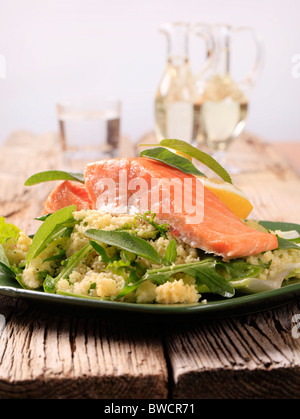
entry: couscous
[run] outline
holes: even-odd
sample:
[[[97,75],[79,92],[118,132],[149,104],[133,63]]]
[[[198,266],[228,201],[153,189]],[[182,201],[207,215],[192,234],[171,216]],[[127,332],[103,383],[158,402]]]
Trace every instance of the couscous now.
[[[155,223],[155,214],[147,214],[135,216],[102,213],[92,210],[75,211],[70,214],[70,208],[65,220],[53,228],[52,240],[46,237],[44,246],[36,250],[36,243],[20,230],[17,239],[10,238],[2,244],[11,269],[15,272],[18,282],[25,288],[68,295],[73,295],[91,298],[139,303],[177,304],[202,302],[207,298],[207,293],[215,293],[227,297],[233,297],[235,289],[251,293],[261,289],[279,288],[285,278],[293,277],[300,278],[299,249],[278,249],[244,259],[226,262],[205,253],[184,243],[168,229],[168,225]],[[126,233],[134,238],[131,249],[116,244]],[[96,240],[99,230],[105,240]],[[43,223],[51,224],[51,218],[45,217]],[[252,226],[261,229],[260,225],[252,222]],[[102,232],[114,232],[108,234]]]

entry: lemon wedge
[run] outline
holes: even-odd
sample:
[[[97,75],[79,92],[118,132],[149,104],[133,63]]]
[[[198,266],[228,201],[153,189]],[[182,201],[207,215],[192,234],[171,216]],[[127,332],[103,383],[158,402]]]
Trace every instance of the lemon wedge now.
[[[206,188],[210,190],[236,215],[241,219],[245,220],[251,212],[253,208],[253,206],[248,199],[244,192],[231,183],[222,180],[211,178],[207,178],[202,176],[198,176]],[[176,150],[175,153],[192,161],[192,157],[189,156],[182,152]]]
[[[240,218],[244,220],[251,212],[253,208],[252,204],[250,202],[242,190],[231,184],[227,182],[217,179],[201,177],[199,175],[199,178],[207,189],[211,190],[232,212]]]

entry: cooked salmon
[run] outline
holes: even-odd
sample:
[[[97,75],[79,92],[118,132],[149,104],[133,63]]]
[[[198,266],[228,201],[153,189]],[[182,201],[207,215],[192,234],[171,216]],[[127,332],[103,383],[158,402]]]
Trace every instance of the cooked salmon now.
[[[131,158],[105,160],[89,164],[85,170],[85,185],[93,209],[101,209],[103,202],[103,195],[106,190],[106,199],[112,198],[108,206],[115,211],[121,204],[130,207],[139,207],[141,200],[148,204],[148,209],[155,209],[157,220],[168,223],[171,227],[174,233],[191,246],[222,257],[226,260],[252,255],[277,248],[278,244],[276,236],[272,234],[255,230],[246,225],[218,198],[211,191],[204,187],[202,198],[199,202],[195,194],[197,182],[201,183],[195,176],[185,174],[179,170],[162,163],[143,157]],[[174,190],[168,198],[162,199],[163,190],[171,187],[169,182],[175,179],[183,182],[190,180],[185,190],[186,194],[183,199],[189,198],[192,206],[198,204],[203,212],[203,219],[196,223],[187,223],[188,214],[184,207],[184,201],[180,212],[176,206]],[[138,184],[142,178],[150,186],[146,193],[138,195],[133,187],[129,187],[130,181],[134,181]],[[153,186],[152,180],[159,180],[159,185]],[[121,176],[122,172],[126,174],[127,184]],[[165,211],[165,204],[169,204],[169,211]],[[157,188],[161,191],[158,195]]]
[[[91,209],[92,205],[87,191],[84,185],[79,184],[68,181],[64,181],[57,186],[49,195],[45,203],[44,208],[44,214],[48,214],[57,211],[62,208],[71,205],[76,205],[77,210],[86,209]]]

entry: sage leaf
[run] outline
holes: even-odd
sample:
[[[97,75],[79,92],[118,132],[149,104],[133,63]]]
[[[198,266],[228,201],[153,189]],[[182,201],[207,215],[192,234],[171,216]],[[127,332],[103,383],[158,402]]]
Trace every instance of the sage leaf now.
[[[174,150],[179,151],[197,160],[206,166],[227,182],[232,183],[231,178],[229,174],[213,157],[184,141],[175,139],[165,139],[159,142],[159,146],[167,147]]]
[[[295,249],[300,250],[300,246],[292,241],[282,238],[277,235],[278,247],[276,248],[281,249]]]
[[[160,258],[156,250],[145,240],[129,233],[130,232],[124,231],[110,231],[104,230],[90,229],[85,232],[86,236],[92,239],[108,245],[115,246],[126,251],[130,252],[147,259],[157,264],[161,263],[160,262]]]
[[[33,175],[26,180],[24,184],[26,186],[30,186],[45,182],[52,181],[63,180],[67,180],[79,182],[84,184],[84,175],[81,173],[74,172],[70,172],[55,170],[48,170],[50,171],[45,171],[39,172]]]
[[[264,221],[263,221],[259,221],[260,226],[261,225],[270,231],[280,230],[281,231],[287,231],[296,230],[300,235],[300,224],[291,223],[287,222]]]
[[[140,157],[147,157],[159,161],[177,169],[181,171],[186,174],[191,174],[197,176],[206,176],[196,168],[191,161],[186,158],[176,154],[163,147],[156,147],[154,148],[145,150],[139,153]]]
[[[55,239],[62,237],[70,233],[71,229],[70,225],[64,225],[73,221],[74,221],[73,213],[76,209],[75,204],[70,206],[66,207],[59,210],[47,217],[43,223],[39,228],[34,236],[30,247],[26,257],[26,263],[28,264],[31,260],[35,258],[46,248],[49,243]]]

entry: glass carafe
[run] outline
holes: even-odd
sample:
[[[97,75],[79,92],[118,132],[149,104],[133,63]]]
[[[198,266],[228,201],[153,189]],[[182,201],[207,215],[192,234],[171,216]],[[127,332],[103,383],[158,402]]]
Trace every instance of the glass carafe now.
[[[196,78],[196,88],[198,92],[198,98],[200,105],[200,127],[197,138],[199,145],[204,144],[210,153],[226,167],[225,153],[230,143],[240,135],[245,128],[248,112],[250,95],[261,66],[262,58],[262,45],[252,28],[244,27],[234,28],[225,24],[212,25],[208,30],[213,37],[214,41],[214,50],[212,56],[212,62],[210,66],[205,72],[201,71]],[[231,45],[232,37],[243,33],[248,32],[253,38],[255,42],[255,62],[253,68],[243,80],[238,81],[233,79],[231,68]],[[200,34],[202,34],[204,25],[200,24]],[[240,60],[244,60],[241,55]]]
[[[173,23],[167,23],[161,26],[160,30],[167,38],[167,63],[155,97],[155,133],[158,140],[165,138],[181,139],[191,143],[197,137],[199,126],[199,105],[197,102],[197,92],[195,88],[195,80],[192,74],[190,67],[188,52],[190,25],[184,22],[177,22]]]

